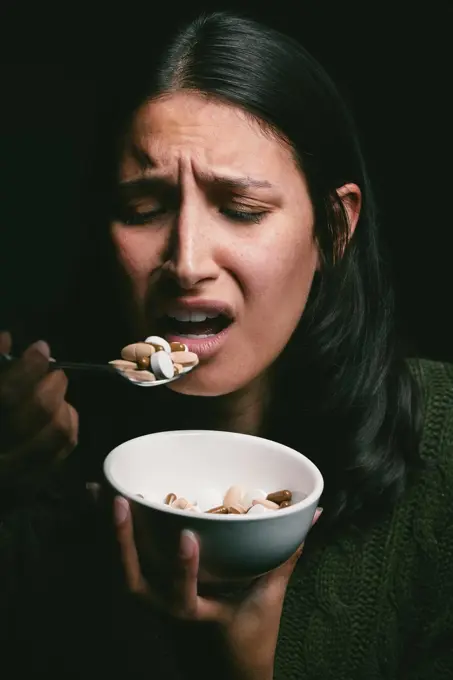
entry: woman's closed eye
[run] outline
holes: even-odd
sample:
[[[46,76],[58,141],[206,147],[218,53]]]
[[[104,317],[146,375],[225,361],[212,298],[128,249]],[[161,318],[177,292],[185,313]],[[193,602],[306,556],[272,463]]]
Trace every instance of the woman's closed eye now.
[[[125,224],[131,226],[138,226],[152,223],[164,217],[175,213],[175,208],[171,206],[167,206],[156,204],[145,204],[138,206],[127,206],[120,211],[120,220]],[[252,209],[248,206],[235,205],[234,207],[219,207],[218,212],[230,221],[241,223],[258,223],[264,218],[268,211],[262,210]]]

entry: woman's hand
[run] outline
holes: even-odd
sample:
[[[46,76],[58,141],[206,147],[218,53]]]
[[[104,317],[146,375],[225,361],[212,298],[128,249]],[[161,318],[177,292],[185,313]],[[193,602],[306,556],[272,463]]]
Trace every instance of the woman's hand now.
[[[67,456],[76,447],[78,432],[78,413],[65,399],[68,381],[64,373],[59,370],[49,372],[50,349],[46,343],[39,341],[29,347],[20,359],[0,371],[0,505],[2,510],[10,511],[21,497],[27,497],[43,484],[56,462]],[[0,333],[0,354],[10,354],[12,343],[10,333]]]
[[[141,572],[139,559],[134,540],[131,513],[127,500],[118,496],[115,500],[115,516],[118,540],[128,587],[134,593],[143,597],[156,607],[179,619],[195,622],[213,622],[221,627],[223,644],[222,659],[213,661],[212,674],[216,676],[216,669],[228,666],[231,670],[231,680],[272,680],[275,653],[282,609],[287,586],[294,567],[302,551],[302,545],[286,563],[270,573],[258,579],[240,602],[233,604],[199,597],[197,580],[199,561],[199,546],[196,537],[190,532],[182,532],[179,558],[172,579],[171,597],[164,599],[160,593],[153,591],[152,585],[146,582]],[[313,525],[321,513],[319,508],[315,514]]]

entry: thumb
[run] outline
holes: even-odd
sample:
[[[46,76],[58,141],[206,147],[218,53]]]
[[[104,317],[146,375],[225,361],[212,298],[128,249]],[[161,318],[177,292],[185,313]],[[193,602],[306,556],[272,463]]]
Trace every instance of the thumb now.
[[[9,354],[11,351],[12,345],[12,341],[11,334],[7,331],[1,331],[0,334],[0,354]]]

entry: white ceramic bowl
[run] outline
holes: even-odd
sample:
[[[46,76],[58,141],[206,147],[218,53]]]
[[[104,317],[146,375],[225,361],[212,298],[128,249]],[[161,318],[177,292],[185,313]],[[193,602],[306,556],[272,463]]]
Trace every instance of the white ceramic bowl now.
[[[176,554],[180,533],[184,529],[193,530],[201,540],[200,566],[201,581],[247,579],[266,573],[286,561],[304,540],[310,528],[323,488],[323,478],[316,466],[302,454],[281,444],[254,436],[219,431],[188,430],[165,432],[147,435],[128,441],[114,449],[105,459],[104,472],[115,492],[130,499],[139,551],[151,561],[156,558],[162,563]],[[223,494],[231,485],[239,485],[248,489],[262,489],[268,493],[287,488],[293,492],[293,504],[289,507],[252,516],[220,515],[174,510],[162,502],[170,491],[195,503],[198,494],[208,488],[218,489]]]

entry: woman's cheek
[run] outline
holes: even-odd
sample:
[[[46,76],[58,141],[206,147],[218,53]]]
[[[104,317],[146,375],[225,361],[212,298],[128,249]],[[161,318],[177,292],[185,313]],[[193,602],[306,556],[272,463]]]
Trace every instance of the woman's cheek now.
[[[112,238],[117,254],[118,259],[123,269],[132,282],[136,295],[140,298],[145,295],[152,266],[152,262],[147,252],[148,240],[145,235],[137,234],[133,234],[132,230],[127,230],[121,227],[112,227]]]

